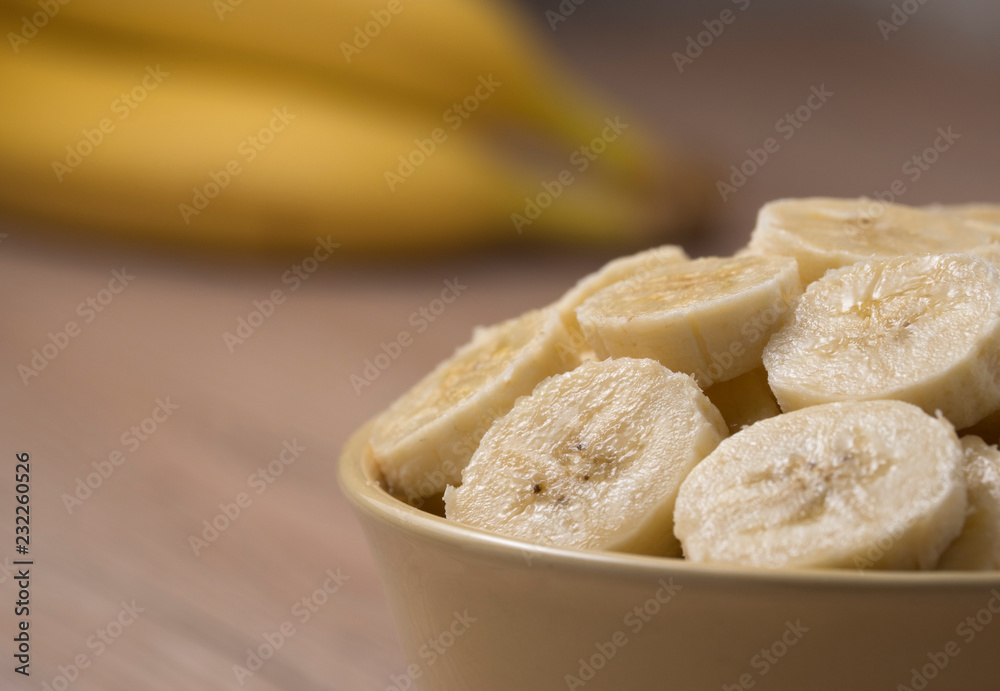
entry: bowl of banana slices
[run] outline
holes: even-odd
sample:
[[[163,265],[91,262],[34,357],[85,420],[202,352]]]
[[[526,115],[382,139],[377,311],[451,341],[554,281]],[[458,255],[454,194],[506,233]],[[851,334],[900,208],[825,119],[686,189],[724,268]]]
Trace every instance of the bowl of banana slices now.
[[[731,257],[688,258],[679,247],[665,246],[618,259],[579,281],[556,303],[473,333],[470,340],[346,443],[340,464],[341,484],[359,517],[383,577],[410,665],[387,678],[387,689],[510,691],[673,689],[684,690],[995,689],[1000,632],[1000,217],[1000,205],[913,207],[862,199],[809,198],[772,201],[761,209],[748,246]]]

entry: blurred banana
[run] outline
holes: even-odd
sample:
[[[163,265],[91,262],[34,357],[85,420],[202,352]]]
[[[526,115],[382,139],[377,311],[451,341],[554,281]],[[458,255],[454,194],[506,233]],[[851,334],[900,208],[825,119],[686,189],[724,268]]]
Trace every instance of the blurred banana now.
[[[553,154],[567,168],[567,141],[584,146],[608,131],[608,113],[579,107],[579,100],[562,100],[534,50],[519,45],[516,21],[487,3],[451,1],[386,9],[399,31],[389,32],[378,3],[358,0],[347,4],[300,0],[279,10],[221,0],[229,9],[214,17],[209,3],[183,0],[154,7],[104,0],[46,6],[17,0],[0,13],[0,26],[14,50],[0,52],[0,77],[7,103],[0,116],[0,207],[15,214],[152,240],[224,247],[301,247],[328,233],[348,251],[431,250],[526,238],[543,241],[572,238],[602,244],[642,243],[650,230],[686,224],[700,212],[704,188],[678,166],[658,171],[648,165],[644,139],[630,131],[603,146],[592,173],[559,178],[559,168],[498,153],[495,136],[499,119],[562,141]],[[336,46],[338,33],[357,25],[370,42],[349,62]],[[482,117],[461,110],[464,95],[482,106]],[[366,17],[387,33],[365,34]]]
[[[366,90],[380,90],[400,94],[439,113],[464,98],[480,77],[493,77],[504,85],[491,101],[486,117],[537,127],[575,147],[590,140],[607,114],[570,82],[568,75],[556,68],[521,16],[506,3],[492,0],[437,0],[428,3],[403,0],[294,0],[284,3],[245,2],[238,0],[173,0],[164,4],[126,0],[41,0],[12,0],[21,15],[13,30],[32,31],[23,23],[38,11],[52,15],[52,23],[75,24],[90,32],[106,32],[114,38],[168,42],[223,51],[249,62],[262,59],[290,63],[294,70],[317,69],[327,79]],[[607,155],[621,165],[623,174],[648,175],[648,159],[636,143],[629,142]]]

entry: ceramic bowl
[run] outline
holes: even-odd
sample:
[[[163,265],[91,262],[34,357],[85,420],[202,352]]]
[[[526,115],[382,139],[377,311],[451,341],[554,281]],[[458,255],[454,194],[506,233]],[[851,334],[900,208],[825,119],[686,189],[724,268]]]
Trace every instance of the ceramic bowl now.
[[[864,572],[849,570],[772,571],[692,565],[683,560],[549,548],[516,541],[457,524],[409,506],[383,491],[377,469],[365,453],[367,426],[345,445],[340,467],[341,485],[362,525],[383,578],[409,666],[386,674],[385,690],[459,691],[658,690],[696,691],[781,690],[985,691],[1000,688],[1000,573]]]

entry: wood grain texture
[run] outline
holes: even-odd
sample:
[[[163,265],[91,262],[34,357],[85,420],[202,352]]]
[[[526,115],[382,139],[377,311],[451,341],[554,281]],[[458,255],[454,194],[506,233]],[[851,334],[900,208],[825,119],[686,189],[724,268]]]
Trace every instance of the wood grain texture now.
[[[244,685],[252,689],[385,689],[391,673],[405,669],[379,583],[358,525],[337,488],[335,466],[341,444],[353,430],[466,338],[473,324],[499,320],[557,294],[592,261],[533,262],[514,270],[504,261],[457,262],[409,269],[357,270],[334,258],[281,304],[247,341],[230,352],[222,336],[280,284],[285,264],[245,269],[164,262],[152,256],[105,251],[81,257],[65,250],[21,246],[15,229],[0,251],[0,284],[5,322],[0,371],[2,397],[0,489],[0,561],[13,558],[13,454],[29,451],[32,471],[32,687],[39,688],[82,653],[90,662],[70,688],[111,690],[240,688],[232,667],[288,621],[296,632]],[[414,341],[373,384],[356,394],[349,380],[403,328],[414,334]],[[16,370],[70,319],[80,324],[80,334],[26,385]],[[409,324],[409,315],[439,295],[446,278],[468,287],[422,334]],[[89,324],[75,312],[78,305],[107,285],[114,269],[136,276]],[[243,491],[251,503],[196,556],[190,542]],[[92,635],[116,619],[124,601],[143,610],[105,650]],[[176,407],[143,442],[121,438],[153,412],[159,401]],[[0,631],[13,634],[13,578],[2,571]],[[348,579],[335,594],[315,597],[314,612],[294,605],[324,585],[329,570]],[[286,441],[305,448],[289,466],[275,463]],[[65,501],[88,476],[95,488],[78,504]],[[5,663],[0,687],[26,688]],[[263,467],[274,482],[248,480]],[[95,463],[113,469],[106,479],[95,474]],[[116,449],[125,457],[116,467],[107,462]]]

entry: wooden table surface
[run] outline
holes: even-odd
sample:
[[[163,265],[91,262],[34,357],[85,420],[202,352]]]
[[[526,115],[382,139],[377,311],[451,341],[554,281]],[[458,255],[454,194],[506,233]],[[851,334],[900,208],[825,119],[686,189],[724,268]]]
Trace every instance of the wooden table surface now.
[[[603,257],[510,251],[406,265],[361,265],[336,254],[242,343],[230,348],[223,337],[277,286],[292,260],[248,265],[159,256],[144,250],[47,240],[8,222],[0,246],[0,301],[4,336],[0,350],[0,450],[5,460],[0,481],[0,671],[0,689],[265,689],[382,691],[405,665],[363,536],[336,484],[335,460],[345,437],[468,337],[472,325],[500,320],[553,299]],[[583,12],[580,18],[559,27],[553,38],[576,65],[634,112],[724,169],[773,132],[775,120],[804,101],[811,86],[824,84],[835,96],[723,207],[712,231],[688,241],[693,252],[730,251],[744,242],[759,203],[778,196],[871,194],[902,176],[901,165],[933,142],[937,128],[952,126],[962,136],[919,181],[907,181],[906,203],[1000,198],[1000,95],[996,65],[974,64],[961,56],[917,53],[890,42],[825,38],[830,27],[806,21],[790,35],[771,27],[765,10],[735,27],[683,75],[670,58],[702,17],[634,26],[631,38]],[[31,681],[12,673],[11,638],[14,634],[14,464],[16,452],[31,454]],[[372,384],[356,392],[350,381],[401,329],[411,329],[410,315],[439,295],[447,279],[468,287]],[[233,668],[289,621],[296,632],[242,684]],[[24,381],[21,369],[72,319],[80,327],[44,369]],[[97,312],[86,308],[88,298],[101,299],[115,272],[134,277]],[[214,520],[223,530],[205,532]]]

